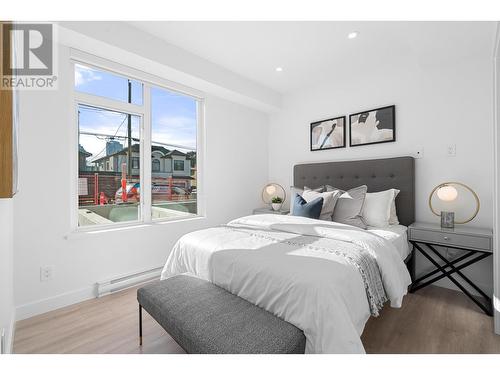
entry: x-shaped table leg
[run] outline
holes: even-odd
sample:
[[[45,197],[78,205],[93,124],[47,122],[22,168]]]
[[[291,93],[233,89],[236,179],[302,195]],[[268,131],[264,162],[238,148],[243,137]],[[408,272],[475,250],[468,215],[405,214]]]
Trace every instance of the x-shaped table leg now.
[[[409,289],[413,292],[431,284],[445,277],[446,277],[451,281],[461,290],[488,315],[492,316],[491,298],[487,295],[467,277],[460,270],[469,266],[491,255],[491,253],[484,253],[484,252],[472,259],[455,267],[456,264],[464,260],[477,253],[466,249],[459,249],[461,250],[468,251],[468,253],[452,261],[449,261],[437,251],[434,247],[429,244],[426,244],[431,251],[445,263],[441,265],[424,250],[419,244],[414,241],[410,241],[437,269],[430,272],[414,281]],[[467,283],[486,299],[487,304],[484,304],[480,301],[461,285],[462,284],[451,275],[456,273],[463,278],[466,283]],[[441,275],[433,278],[425,282],[421,282],[434,274],[441,272]],[[450,267],[450,271],[446,269]]]

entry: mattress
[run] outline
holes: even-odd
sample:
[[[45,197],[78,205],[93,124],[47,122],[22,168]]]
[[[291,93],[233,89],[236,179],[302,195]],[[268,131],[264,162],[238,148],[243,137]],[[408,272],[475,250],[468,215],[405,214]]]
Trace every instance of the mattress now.
[[[367,230],[391,242],[396,248],[401,257],[402,260],[405,260],[410,253],[410,247],[408,242],[407,233],[407,227],[402,225],[391,225],[391,226],[384,228],[368,227]]]
[[[388,299],[393,307],[400,307],[408,286],[412,281],[396,247],[381,235],[348,225],[296,216],[263,214],[237,218],[226,225],[196,231],[185,235],[176,243],[169,256],[162,272],[162,280],[186,272],[208,281],[268,311],[301,329],[306,337],[306,353],[365,353],[360,337],[368,317],[377,315],[384,299]]]

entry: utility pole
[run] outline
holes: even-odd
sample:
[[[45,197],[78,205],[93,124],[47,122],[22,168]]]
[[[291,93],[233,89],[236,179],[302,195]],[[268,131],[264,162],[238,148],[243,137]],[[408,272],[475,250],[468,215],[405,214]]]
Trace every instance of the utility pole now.
[[[128,158],[127,162],[128,170],[128,178],[131,179],[132,177],[132,132],[131,119],[131,115],[129,114],[127,115],[128,127]],[[132,81],[128,80],[128,103],[131,103],[131,95],[132,87],[131,82]]]

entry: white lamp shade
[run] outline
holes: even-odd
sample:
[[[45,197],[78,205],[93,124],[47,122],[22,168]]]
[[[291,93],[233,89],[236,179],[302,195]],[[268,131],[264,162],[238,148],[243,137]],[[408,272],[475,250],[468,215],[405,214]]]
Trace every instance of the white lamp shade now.
[[[274,185],[269,185],[267,186],[266,186],[265,190],[267,194],[271,196],[275,194],[277,189],[276,188]]]
[[[444,185],[437,190],[437,195],[440,200],[448,202],[454,201],[457,197],[458,193],[457,189],[453,186],[449,185]]]

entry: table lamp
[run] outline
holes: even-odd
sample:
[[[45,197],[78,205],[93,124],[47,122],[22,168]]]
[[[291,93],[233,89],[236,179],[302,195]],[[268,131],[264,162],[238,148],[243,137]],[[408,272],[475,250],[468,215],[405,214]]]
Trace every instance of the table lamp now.
[[[471,188],[464,184],[457,182],[446,182],[440,184],[433,189],[429,197],[429,207],[434,214],[441,217],[441,227],[446,228],[454,228],[454,224],[463,224],[468,222],[475,218],[475,217],[479,211],[480,205],[479,199],[476,193]],[[447,211],[442,210],[438,213],[432,203],[434,193],[440,201],[447,203],[456,201],[464,192],[469,192],[474,198],[476,205],[471,215],[463,220],[455,220],[455,212]],[[457,188],[462,188],[463,191],[460,195]]]

